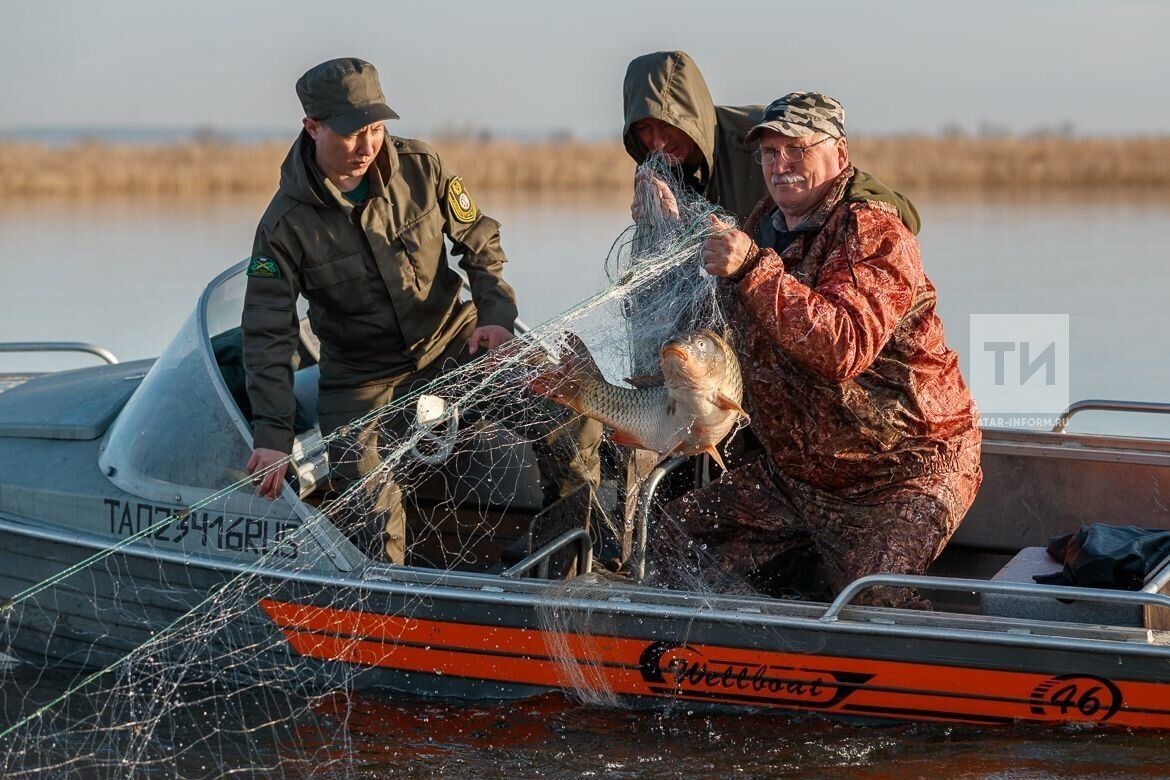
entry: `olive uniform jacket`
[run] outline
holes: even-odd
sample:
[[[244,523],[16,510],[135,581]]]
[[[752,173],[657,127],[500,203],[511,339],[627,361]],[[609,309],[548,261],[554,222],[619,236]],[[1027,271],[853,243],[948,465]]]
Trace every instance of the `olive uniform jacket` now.
[[[322,174],[314,162],[314,141],[303,130],[282,165],[280,187],[260,221],[249,266],[242,322],[247,388],[254,415],[254,447],[291,452],[295,404],[291,363],[298,344],[297,296],[308,299],[310,322],[321,343],[320,385],[323,392],[411,374],[431,363],[470,321],[512,329],[517,313],[514,292],[502,277],[505,258],[499,242],[499,223],[481,213],[462,184],[425,142],[389,137],[367,174],[370,193],[365,201],[353,205]],[[444,235],[450,238],[470,283],[474,304],[460,301],[462,278],[447,262]]]
[[[634,59],[628,66],[623,87],[625,121],[623,139],[626,150],[636,163],[644,162],[648,152],[633,130],[634,123],[647,118],[658,119],[687,133],[702,152],[702,159],[689,182],[700,195],[736,217],[742,226],[760,199],[768,195],[761,165],[753,159],[754,145],[745,140],[746,133],[763,119],[764,106],[716,106],[698,66],[687,53],[679,51],[650,53]],[[910,200],[865,172],[858,171],[851,183],[850,199],[886,202],[896,208],[903,223],[916,235],[920,230],[919,215]]]

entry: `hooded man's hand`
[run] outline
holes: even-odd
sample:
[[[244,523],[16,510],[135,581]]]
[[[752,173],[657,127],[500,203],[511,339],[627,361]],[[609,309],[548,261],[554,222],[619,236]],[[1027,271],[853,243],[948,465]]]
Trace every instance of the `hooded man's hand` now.
[[[643,205],[646,200],[651,200],[656,203],[663,216],[676,220],[680,218],[680,214],[676,198],[669,185],[664,181],[646,170],[641,170],[636,174],[634,182],[634,196],[631,206],[631,215],[635,223],[641,223],[646,216],[643,210]]]

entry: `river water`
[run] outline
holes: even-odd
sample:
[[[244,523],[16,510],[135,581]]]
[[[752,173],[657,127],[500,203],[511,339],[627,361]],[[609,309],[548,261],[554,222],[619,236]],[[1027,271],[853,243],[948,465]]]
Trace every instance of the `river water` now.
[[[1021,198],[918,197],[924,225],[920,238],[925,268],[936,286],[950,346],[961,354],[968,378],[972,314],[1068,315],[1068,400],[1088,398],[1170,401],[1170,361],[1163,359],[1163,339],[1170,330],[1170,263],[1166,262],[1163,235],[1170,213],[1170,200],[1102,195],[1090,200],[1067,197]],[[157,355],[191,310],[203,286],[219,271],[249,255],[256,220],[266,203],[254,198],[186,204],[125,201],[74,204],[50,202],[0,206],[0,341],[60,340],[97,342],[124,360]],[[503,223],[502,242],[510,258],[506,271],[519,296],[521,318],[537,325],[605,286],[604,261],[612,244],[629,222],[628,205],[620,198],[520,199],[485,193],[481,205]],[[1170,417],[1087,413],[1077,417],[1073,429],[1170,436]],[[12,369],[65,365],[61,360],[9,356],[5,363]]]
[[[574,704],[554,695],[519,704],[480,706],[406,701],[366,696],[353,700],[350,721],[354,768],[370,775],[569,776],[746,776],[1055,777],[1094,775],[1165,776],[1170,737],[1103,730],[1023,727],[999,730],[929,725],[866,726],[775,715],[709,715],[678,709],[668,713],[606,712]],[[1163,235],[1170,218],[1170,200],[1119,196],[1026,198],[918,196],[924,227],[920,239],[926,271],[936,285],[949,342],[969,367],[972,314],[1068,314],[1068,396],[1073,400],[1090,397],[1170,402],[1170,366],[1163,340],[1170,331],[1170,271]],[[104,203],[37,202],[0,205],[0,341],[68,340],[101,343],[124,360],[157,355],[192,309],[203,286],[220,271],[248,255],[263,198],[193,203],[115,201]],[[509,277],[519,295],[522,319],[536,325],[606,284],[603,264],[612,244],[630,222],[624,198],[516,198],[481,192],[480,206],[502,222]],[[1170,416],[1089,413],[1077,417],[1072,429],[1170,437]],[[76,366],[86,358],[52,358],[0,355],[0,372]]]

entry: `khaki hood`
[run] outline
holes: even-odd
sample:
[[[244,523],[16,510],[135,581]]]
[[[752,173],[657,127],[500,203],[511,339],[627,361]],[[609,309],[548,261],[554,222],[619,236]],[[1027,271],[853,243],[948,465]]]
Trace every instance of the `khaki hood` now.
[[[623,135],[625,147],[635,162],[641,163],[649,152],[636,138],[631,128],[637,121],[648,118],[658,119],[684,131],[695,141],[702,153],[704,175],[713,169],[717,126],[715,106],[707,85],[697,65],[689,55],[679,50],[647,54],[632,60],[627,69],[623,89],[625,120]]]

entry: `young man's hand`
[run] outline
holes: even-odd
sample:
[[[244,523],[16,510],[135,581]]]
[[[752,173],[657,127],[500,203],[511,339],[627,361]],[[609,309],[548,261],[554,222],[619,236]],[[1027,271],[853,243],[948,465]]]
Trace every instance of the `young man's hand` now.
[[[274,500],[279,496],[287,468],[287,462],[280,464],[267,473],[253,479],[253,484],[257,486],[257,494],[270,500]],[[247,465],[248,474],[256,474],[288,458],[288,454],[272,449],[256,448],[253,452]]]
[[[475,355],[482,346],[487,352],[514,338],[513,334],[504,327],[496,325],[478,326],[473,332],[468,347],[468,355]]]

